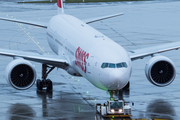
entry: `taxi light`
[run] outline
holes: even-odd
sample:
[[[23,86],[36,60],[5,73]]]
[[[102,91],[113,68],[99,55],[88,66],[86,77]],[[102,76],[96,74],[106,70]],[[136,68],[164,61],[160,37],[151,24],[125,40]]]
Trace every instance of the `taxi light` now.
[[[114,113],[114,109],[110,109],[112,110],[110,111]]]
[[[122,109],[119,109],[119,112],[122,112]]]

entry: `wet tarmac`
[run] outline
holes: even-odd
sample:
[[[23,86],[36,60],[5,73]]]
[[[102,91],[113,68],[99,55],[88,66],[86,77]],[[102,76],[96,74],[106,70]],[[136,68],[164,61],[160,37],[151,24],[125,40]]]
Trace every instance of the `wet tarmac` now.
[[[0,119],[13,120],[19,120],[23,119],[32,120],[40,119],[61,120],[97,120],[102,119],[95,113],[95,103],[104,102],[108,100],[109,96],[106,91],[103,91],[95,87],[85,79],[80,77],[73,77],[61,69],[56,69],[51,72],[48,77],[53,81],[54,88],[52,93],[40,93],[36,92],[36,86],[24,91],[18,91],[8,85],[5,78],[4,72],[7,65],[13,59],[8,57],[0,56],[0,79],[1,77],[0,86]],[[126,48],[128,50],[132,50],[140,48],[178,41],[180,40],[180,1],[149,1],[147,2],[131,2],[99,3],[77,4],[65,4],[65,12],[81,19],[86,19],[88,18],[123,12],[123,16],[118,17],[91,24],[95,28]],[[132,101],[136,104],[132,108],[132,119],[144,120],[159,119],[165,119],[176,120],[180,119],[180,91],[180,61],[180,50],[175,50],[161,54],[174,61],[177,71],[177,75],[175,81],[170,85],[166,87],[157,87],[153,85],[146,79],[144,71],[145,65],[149,58],[138,60],[133,62],[133,71],[130,83],[130,90],[123,93],[125,101]],[[54,54],[48,46],[45,35],[46,29],[2,21],[0,21],[0,48],[16,50],[37,52],[43,54]],[[17,4],[15,0],[0,0],[0,16],[4,17],[43,22],[48,22],[51,17],[57,13],[55,4]],[[41,78],[41,64],[33,62],[37,71],[37,78]]]

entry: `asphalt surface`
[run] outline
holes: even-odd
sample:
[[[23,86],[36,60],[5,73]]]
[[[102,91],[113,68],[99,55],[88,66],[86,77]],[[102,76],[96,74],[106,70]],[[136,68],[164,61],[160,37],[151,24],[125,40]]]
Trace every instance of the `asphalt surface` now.
[[[34,120],[38,119],[63,120],[97,120],[102,119],[95,113],[95,103],[104,102],[108,100],[109,96],[106,91],[103,91],[95,87],[85,79],[80,77],[74,77],[60,69],[56,69],[51,72],[48,77],[53,81],[54,88],[52,93],[48,93],[44,92],[40,93],[36,92],[36,86],[24,91],[20,91],[16,90],[7,84],[5,77],[5,68],[13,59],[8,57],[0,56],[0,115],[0,119],[12,120],[21,119]],[[128,50],[133,50],[150,46],[159,45],[165,43],[175,42],[180,40],[180,1],[150,1],[146,2],[122,2],[75,4],[65,4],[65,12],[81,19],[85,19],[122,12],[125,14],[119,17],[114,18],[90,24],[95,28],[115,41],[120,44]],[[133,71],[130,82],[130,90],[123,93],[125,101],[132,101],[136,104],[132,108],[132,119],[167,119],[176,120],[180,119],[180,91],[180,71],[180,56],[179,58],[180,50],[174,50],[161,54],[170,58],[175,63],[177,72],[176,78],[172,84],[166,87],[158,87],[151,84],[147,79],[144,72],[145,65],[151,57],[139,60],[133,62]],[[54,54],[49,47],[45,35],[46,29],[25,25],[3,21],[0,21],[0,48],[6,49],[36,52],[42,54]],[[17,4],[15,0],[0,0],[0,16],[4,17],[35,21],[44,22],[48,22],[51,17],[57,13],[55,4]],[[41,64],[32,62],[35,66],[37,73],[37,78],[41,78]]]

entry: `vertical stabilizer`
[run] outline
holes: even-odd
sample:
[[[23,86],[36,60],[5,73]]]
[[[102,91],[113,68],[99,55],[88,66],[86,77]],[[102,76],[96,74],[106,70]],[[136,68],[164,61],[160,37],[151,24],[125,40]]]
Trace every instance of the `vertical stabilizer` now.
[[[64,13],[64,9],[63,0],[57,0],[58,12],[58,14],[63,14]]]

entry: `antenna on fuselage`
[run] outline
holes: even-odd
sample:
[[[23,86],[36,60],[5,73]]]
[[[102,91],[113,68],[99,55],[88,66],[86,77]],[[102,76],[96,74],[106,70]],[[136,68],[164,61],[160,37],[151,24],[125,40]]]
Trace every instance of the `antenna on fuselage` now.
[[[64,12],[64,7],[63,0],[57,0],[58,12],[58,14],[63,14]]]

